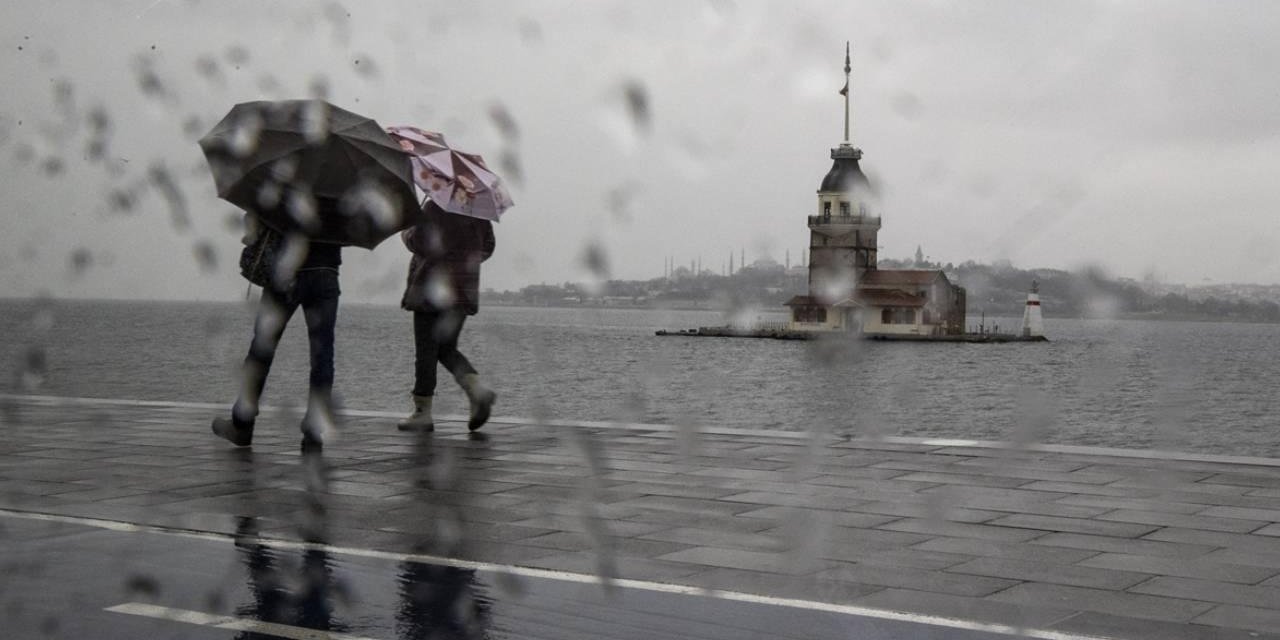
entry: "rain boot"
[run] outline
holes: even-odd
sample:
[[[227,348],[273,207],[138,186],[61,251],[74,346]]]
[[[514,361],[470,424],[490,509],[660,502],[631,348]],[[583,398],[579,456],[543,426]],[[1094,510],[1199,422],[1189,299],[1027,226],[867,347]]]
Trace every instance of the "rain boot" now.
[[[433,431],[433,423],[431,414],[433,397],[427,396],[411,395],[415,409],[412,414],[397,424],[397,428],[401,431],[411,431],[428,432]]]
[[[480,383],[478,374],[471,373],[461,376],[458,381],[470,401],[470,416],[468,427],[470,431],[475,431],[484,425],[490,417],[491,410],[496,398],[496,393],[484,386]]]
[[[246,447],[251,445],[254,425],[253,421],[243,421],[237,418],[234,413],[230,418],[222,417],[214,418],[212,422],[212,429],[213,433],[227,440],[237,447]]]
[[[307,408],[300,423],[300,428],[302,435],[301,448],[302,452],[317,452],[322,450],[326,440],[336,433],[336,428],[332,396],[330,390],[318,390],[312,389],[309,393]]]

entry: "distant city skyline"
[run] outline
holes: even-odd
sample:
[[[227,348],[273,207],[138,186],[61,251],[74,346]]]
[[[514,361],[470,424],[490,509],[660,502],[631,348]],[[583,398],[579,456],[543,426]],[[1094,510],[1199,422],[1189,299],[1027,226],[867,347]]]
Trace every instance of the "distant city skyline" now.
[[[806,244],[816,189],[843,134],[844,42],[852,42],[851,137],[880,196],[882,257],[908,260],[919,244],[935,263],[1009,261],[1023,268],[1099,267],[1115,276],[1179,283],[1280,283],[1280,197],[1270,177],[1280,155],[1280,98],[1269,79],[1280,54],[1280,4],[1174,1],[1154,7],[1127,3],[963,3],[710,1],[649,5],[617,1],[392,2],[310,4],[52,0],[0,8],[6,100],[0,106],[0,296],[242,299],[236,209],[217,199],[195,140],[237,101],[318,95],[387,124],[415,124],[443,130],[457,146],[483,154],[510,183],[516,204],[496,227],[499,250],[483,270],[484,287],[510,290],[530,283],[642,278],[661,271],[669,255],[717,270],[731,251],[780,261]],[[394,238],[372,251],[344,251],[343,291],[354,299],[393,300],[403,285],[407,256]]]

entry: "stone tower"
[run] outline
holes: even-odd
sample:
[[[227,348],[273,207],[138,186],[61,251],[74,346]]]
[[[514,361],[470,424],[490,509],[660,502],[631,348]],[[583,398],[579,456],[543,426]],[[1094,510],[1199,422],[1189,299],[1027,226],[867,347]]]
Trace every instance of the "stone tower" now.
[[[850,56],[847,42],[845,66],[846,82],[841,92],[845,101],[844,140],[837,148],[831,149],[830,156],[834,162],[817,191],[817,214],[807,217],[810,231],[809,284],[810,295],[826,304],[836,303],[852,295],[855,284],[866,271],[877,269],[877,237],[881,224],[870,183],[858,164],[863,152],[850,144],[849,93]]]

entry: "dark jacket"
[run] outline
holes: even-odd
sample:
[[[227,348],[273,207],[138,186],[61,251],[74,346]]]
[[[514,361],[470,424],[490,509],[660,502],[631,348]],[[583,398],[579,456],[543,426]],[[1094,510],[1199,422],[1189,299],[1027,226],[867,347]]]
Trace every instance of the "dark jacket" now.
[[[412,311],[442,311],[457,309],[472,316],[478,312],[480,264],[492,255],[496,246],[491,221],[445,212],[433,203],[428,202],[418,223],[400,234],[406,246],[413,254],[409,266],[406,289],[401,304],[402,308]]]

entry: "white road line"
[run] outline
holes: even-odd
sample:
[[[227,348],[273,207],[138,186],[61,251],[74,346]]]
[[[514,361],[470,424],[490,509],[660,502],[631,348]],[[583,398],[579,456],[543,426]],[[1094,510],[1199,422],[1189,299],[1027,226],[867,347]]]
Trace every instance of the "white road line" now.
[[[109,612],[146,617],[221,629],[258,633],[296,640],[379,640],[372,638],[337,632],[324,631],[276,623],[264,622],[253,619],[209,614],[201,612],[133,602],[129,602],[103,609]]]
[[[712,590],[701,587],[626,579],[607,580],[611,586],[669,594],[712,597],[725,600],[849,615],[1044,640],[1108,640],[1104,637],[1083,635],[1051,630],[1023,628],[1007,625],[873,608],[728,591]],[[346,556],[401,561],[409,561],[537,579],[544,579],[583,584],[601,584],[606,581],[599,576],[552,570],[505,565],[421,554],[413,554],[262,538],[240,539],[276,549],[296,550],[315,549]],[[143,532],[222,542],[233,542],[236,536],[79,517],[0,509],[0,516],[82,525],[122,532]]]

